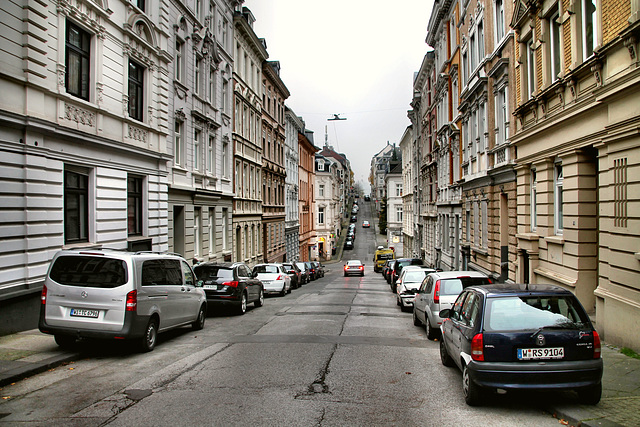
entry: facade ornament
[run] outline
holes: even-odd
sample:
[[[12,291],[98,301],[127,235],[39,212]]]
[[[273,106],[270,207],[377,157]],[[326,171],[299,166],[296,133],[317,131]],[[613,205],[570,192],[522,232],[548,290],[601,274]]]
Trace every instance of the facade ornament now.
[[[596,81],[597,86],[602,86],[601,67],[601,63],[597,63],[591,66],[591,71],[593,74]]]
[[[563,87],[559,87],[556,89],[556,93],[558,97],[560,105],[563,107],[564,107],[564,93],[565,89]]]
[[[94,113],[85,109],[69,104],[65,103],[65,119],[75,122],[79,124],[94,127],[96,117]]]
[[[103,102],[103,88],[104,84],[101,82],[97,82],[96,85],[96,101],[99,106],[102,106]]]
[[[127,94],[123,94],[122,96],[123,112],[124,117],[129,117],[128,112],[128,96]]]
[[[636,39],[634,36],[630,36],[624,40],[624,46],[628,49],[630,56],[631,61],[635,61],[637,56],[636,49]]]
[[[57,63],[57,67],[58,87],[60,92],[63,92],[65,87],[66,65],[62,63]]]

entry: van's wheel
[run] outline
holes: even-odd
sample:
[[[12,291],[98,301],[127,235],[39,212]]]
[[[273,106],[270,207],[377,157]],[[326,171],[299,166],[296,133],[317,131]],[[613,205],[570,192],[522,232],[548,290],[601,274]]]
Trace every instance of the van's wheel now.
[[[57,345],[62,348],[67,349],[73,346],[76,342],[76,338],[75,336],[63,335],[55,335],[54,338]]]
[[[145,352],[149,352],[153,350],[156,344],[158,332],[158,323],[156,319],[151,319],[147,325],[144,334],[139,343],[141,351]]]
[[[463,369],[462,377],[463,385],[463,391],[466,403],[470,406],[474,406],[478,405],[481,401],[482,393],[481,387],[474,383],[470,377],[468,367],[465,365]]]
[[[264,305],[264,292],[261,288],[259,298],[254,302],[254,306],[256,307],[260,307]]]
[[[202,305],[199,311],[198,315],[196,319],[192,324],[192,329],[195,330],[201,330],[204,328],[206,317],[206,309],[204,305]]]

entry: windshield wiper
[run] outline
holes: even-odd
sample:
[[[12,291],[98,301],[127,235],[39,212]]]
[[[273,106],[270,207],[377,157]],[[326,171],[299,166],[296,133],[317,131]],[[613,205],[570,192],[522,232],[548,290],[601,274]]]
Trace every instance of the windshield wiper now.
[[[531,336],[531,338],[533,338],[541,332],[546,329],[578,329],[576,325],[572,323],[563,323],[565,324],[549,325],[543,326],[537,329]]]

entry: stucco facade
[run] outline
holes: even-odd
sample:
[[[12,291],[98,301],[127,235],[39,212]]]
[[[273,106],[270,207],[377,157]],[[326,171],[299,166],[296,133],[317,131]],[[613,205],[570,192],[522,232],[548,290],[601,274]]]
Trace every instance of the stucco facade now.
[[[299,189],[298,170],[299,158],[298,135],[304,133],[305,125],[301,117],[297,116],[291,109],[285,106],[285,165],[286,169],[285,186],[285,245],[287,260],[293,261],[300,259],[299,230],[299,206],[298,199]]]

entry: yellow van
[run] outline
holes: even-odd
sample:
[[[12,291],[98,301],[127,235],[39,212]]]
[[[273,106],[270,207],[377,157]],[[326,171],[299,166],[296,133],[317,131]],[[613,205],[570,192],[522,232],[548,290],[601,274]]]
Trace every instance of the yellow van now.
[[[375,252],[373,260],[374,266],[374,272],[381,272],[384,264],[388,259],[395,259],[395,254],[393,249],[386,248],[379,246]]]

